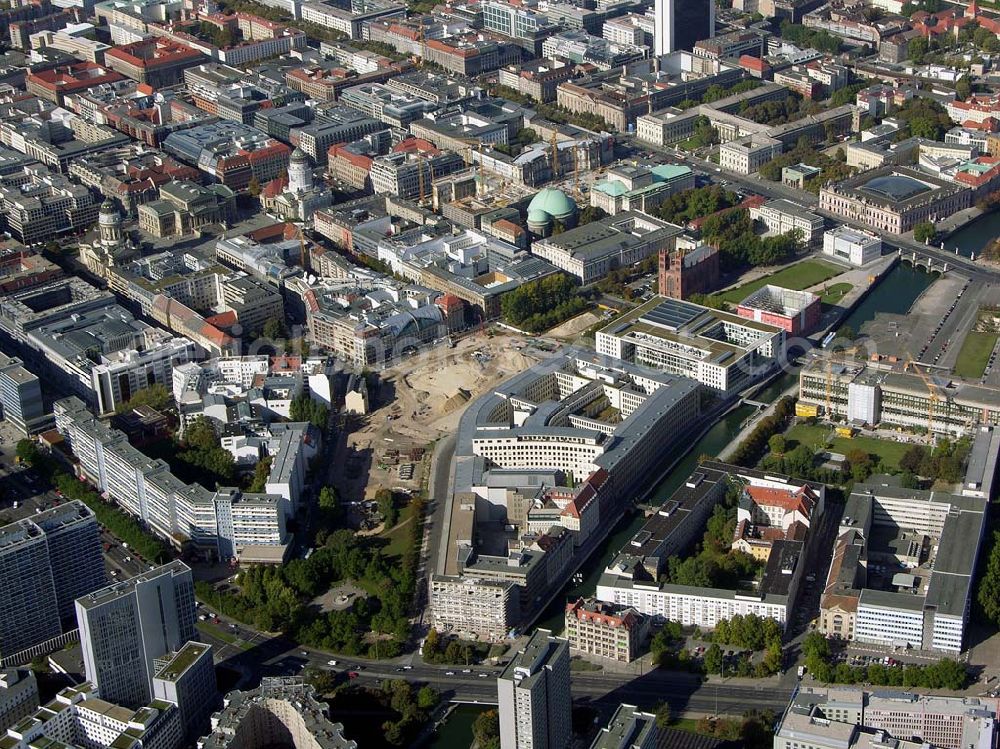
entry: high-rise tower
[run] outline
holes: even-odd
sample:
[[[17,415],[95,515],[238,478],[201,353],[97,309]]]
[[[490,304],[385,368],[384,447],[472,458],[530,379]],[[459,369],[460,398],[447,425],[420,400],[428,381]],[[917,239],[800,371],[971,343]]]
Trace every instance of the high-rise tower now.
[[[691,50],[697,41],[713,37],[715,33],[715,7],[714,0],[655,0],[654,45],[655,55],[659,56],[680,50]]]

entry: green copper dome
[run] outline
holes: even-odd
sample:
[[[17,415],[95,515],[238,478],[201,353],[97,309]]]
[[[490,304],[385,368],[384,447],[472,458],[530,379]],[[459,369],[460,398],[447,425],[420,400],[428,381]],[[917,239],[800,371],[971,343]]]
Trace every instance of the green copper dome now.
[[[535,226],[540,227],[544,227],[550,224],[552,220],[551,216],[544,210],[532,208],[528,210],[527,219],[529,227]]]
[[[554,219],[562,221],[576,214],[578,206],[562,191],[555,188],[546,188],[539,191],[531,201],[528,207],[529,219],[533,211],[542,211]]]

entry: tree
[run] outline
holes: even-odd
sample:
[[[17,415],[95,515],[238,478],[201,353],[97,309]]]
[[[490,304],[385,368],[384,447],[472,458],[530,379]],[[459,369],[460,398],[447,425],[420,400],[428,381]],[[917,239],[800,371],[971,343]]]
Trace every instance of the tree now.
[[[17,458],[21,461],[33,466],[37,464],[38,458],[42,455],[37,443],[30,439],[24,438],[17,441],[15,452]]]
[[[258,461],[254,468],[254,473],[250,484],[246,490],[250,493],[263,493],[266,488],[267,479],[269,478],[272,461],[272,456],[268,456]]]
[[[917,224],[914,228],[914,239],[919,242],[928,242],[933,240],[937,233],[936,229],[933,223],[929,221],[925,221]]]
[[[964,101],[970,98],[972,94],[972,83],[968,74],[965,74],[956,81],[956,94],[958,98]]]
[[[426,685],[418,689],[416,701],[417,707],[422,710],[430,710],[438,704],[440,698],[438,693],[431,687]]]
[[[497,710],[487,710],[477,716],[473,724],[473,736],[479,748],[480,749],[499,749],[500,745],[500,737],[499,716]]]
[[[665,701],[658,703],[654,711],[655,715],[655,721],[658,728],[665,729],[671,725],[673,718],[669,704]]]
[[[872,473],[873,467],[873,462],[871,456],[866,452],[858,448],[853,448],[845,456],[850,468],[851,475],[855,481],[860,482],[864,481]]]
[[[919,474],[928,455],[927,449],[921,445],[913,445],[906,450],[899,461],[900,468],[915,474]]]
[[[140,406],[146,406],[161,411],[173,406],[173,394],[163,383],[154,383],[138,391],[127,401],[116,408],[116,413],[127,413]]]
[[[928,41],[922,37],[918,37],[908,41],[907,49],[908,59],[912,62],[918,63],[922,62],[924,56],[927,54],[929,47]]]
[[[987,558],[986,568],[978,588],[977,599],[984,615],[995,626],[1000,625],[1000,531],[994,531],[991,543],[992,547]]]
[[[599,207],[590,205],[584,208],[581,212],[579,218],[579,225],[584,225],[598,221],[606,217],[607,213]]]
[[[260,183],[256,176],[252,176],[250,180],[247,187],[247,191],[250,196],[256,198],[261,194],[262,190]]]
[[[706,651],[704,657],[704,662],[705,668],[708,673],[721,673],[724,663],[722,650],[718,644],[712,643]]]
[[[283,321],[275,317],[271,317],[265,321],[261,331],[263,337],[272,341],[285,338],[287,337],[287,331]]]
[[[378,504],[378,508],[384,519],[384,527],[387,529],[392,528],[396,523],[398,519],[398,510],[395,504],[395,499],[392,491],[383,488],[376,492],[375,499]]]
[[[783,435],[779,434],[771,435],[771,437],[768,442],[770,452],[777,455],[781,455],[785,453],[786,447],[786,441]]]

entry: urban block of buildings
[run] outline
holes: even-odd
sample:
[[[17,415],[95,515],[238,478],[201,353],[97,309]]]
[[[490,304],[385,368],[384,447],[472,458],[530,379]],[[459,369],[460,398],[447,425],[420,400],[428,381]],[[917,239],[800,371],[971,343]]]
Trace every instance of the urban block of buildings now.
[[[785,333],[782,328],[676,299],[657,297],[614,320],[596,333],[596,350],[601,354],[695,380],[707,387],[728,397],[740,392],[771,370],[783,358]]]
[[[211,732],[199,739],[197,743],[198,749],[264,749],[272,744],[275,737],[291,736],[296,746],[311,747],[318,749],[357,749],[357,743],[344,738],[342,724],[329,721],[327,705],[317,699],[313,687],[304,683],[300,677],[264,677],[259,687],[249,691],[233,691],[225,696],[223,709],[211,716]]]
[[[444,574],[432,581],[431,608],[434,623],[440,630],[471,633],[486,639],[501,639],[564,582],[578,548],[584,554],[607,532],[608,522],[641,480],[699,422],[699,386],[691,380],[654,372],[575,348],[547,363],[515,376],[472,404],[460,420],[455,460],[455,490]],[[508,529],[499,536],[487,530],[500,524]]]
[[[75,470],[131,514],[142,520],[151,530],[178,548],[190,545],[195,552],[213,558],[274,563],[282,561],[287,551],[289,538],[285,518],[291,513],[290,502],[280,495],[243,493],[234,488],[207,489],[198,484],[184,484],[173,475],[164,461],[151,459],[130,445],[124,434],[99,422],[79,399],[72,397],[55,402],[54,407],[57,427],[78,461]]]
[[[856,485],[846,505],[821,602],[819,630],[842,639],[899,648],[959,654],[962,647],[973,595],[973,578],[986,525],[986,498],[901,488],[897,479],[875,476],[865,484]]]
[[[656,621],[677,621],[684,625],[710,629],[731,616],[752,614],[774,619],[783,627],[789,622],[805,575],[806,559],[812,539],[810,529],[824,511],[826,489],[823,485],[710,461],[701,463],[685,482],[616,556],[597,583],[597,599],[616,605],[630,607]],[[683,553],[704,530],[705,522],[715,507],[730,493],[737,493],[737,524],[732,549],[750,554],[764,564],[763,575],[751,590],[732,590],[688,586],[658,582],[670,556]]]
[[[997,729],[997,712],[995,703],[975,697],[946,697],[885,690],[870,692],[850,687],[823,688],[819,687],[800,687],[794,694],[775,730],[774,749],[791,749],[797,744],[823,749],[842,747],[849,749],[893,747],[900,749],[917,749],[922,746],[940,749],[959,749],[963,747],[988,747],[994,743]]]

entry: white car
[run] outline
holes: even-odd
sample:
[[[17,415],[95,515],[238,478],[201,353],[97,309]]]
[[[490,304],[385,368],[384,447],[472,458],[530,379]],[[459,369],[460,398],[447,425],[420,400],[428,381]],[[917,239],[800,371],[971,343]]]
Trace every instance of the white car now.
[[[329,666],[334,667],[338,665],[338,661],[334,659],[332,659],[327,662],[328,667]]]
[[[447,676],[455,676],[455,672],[453,671],[448,671],[444,673]]]

